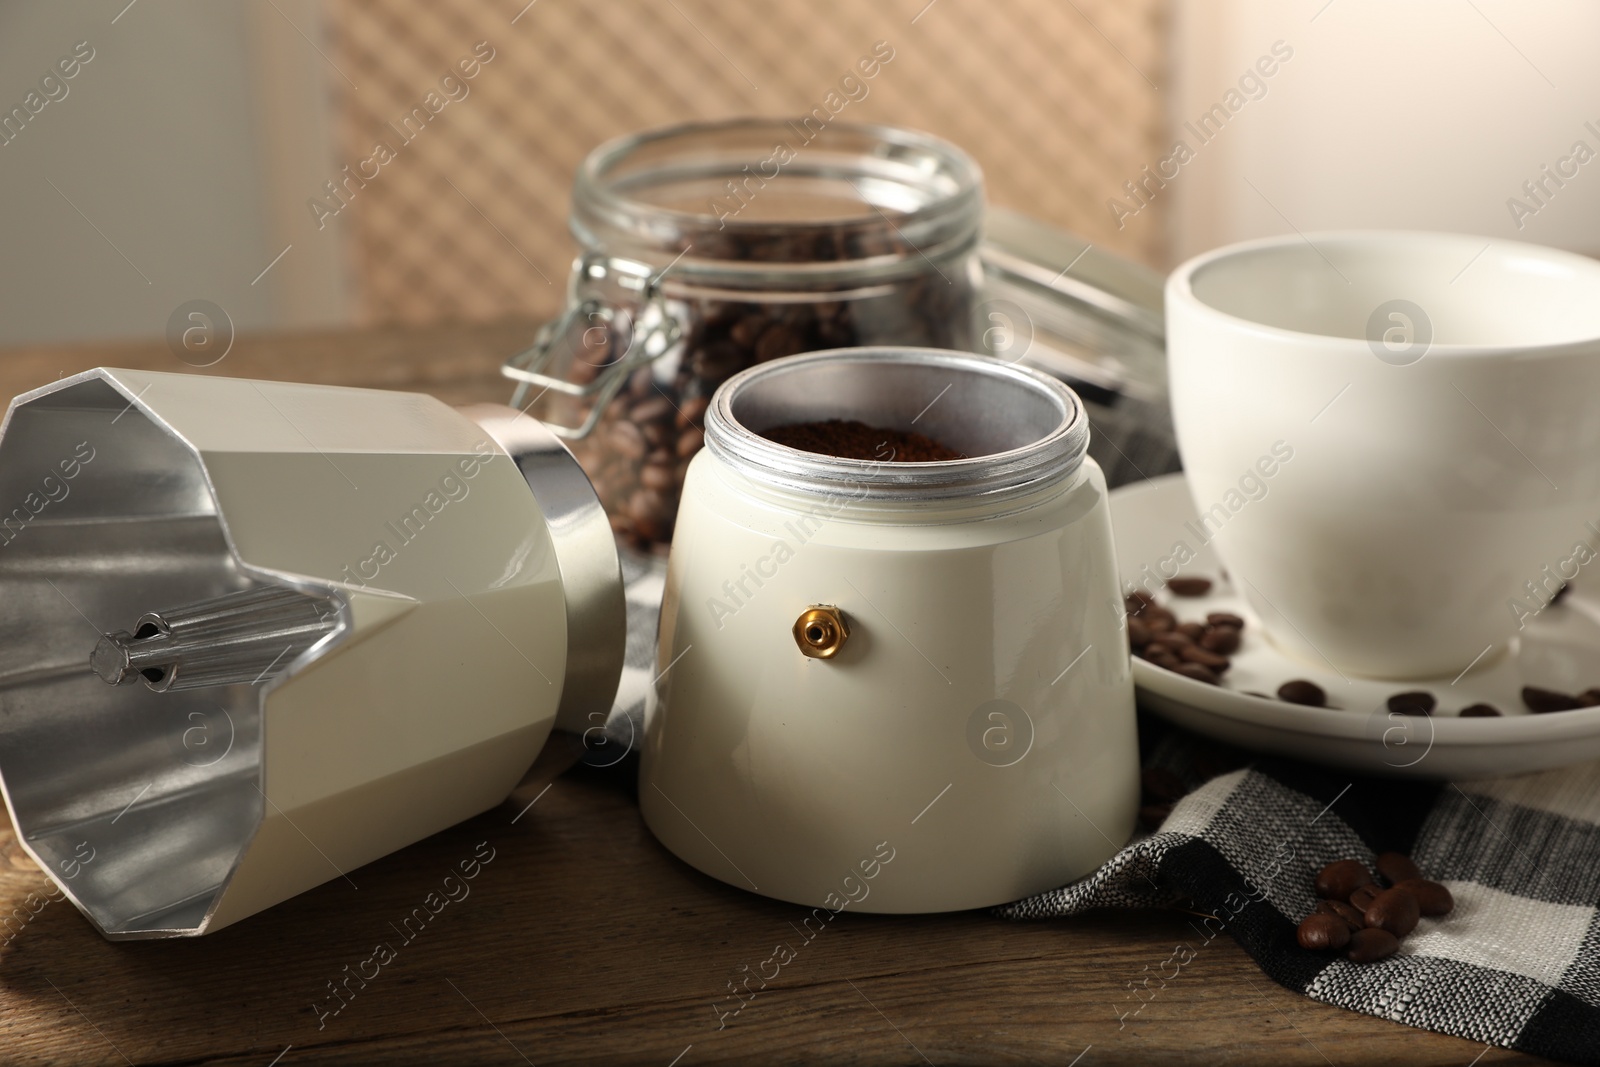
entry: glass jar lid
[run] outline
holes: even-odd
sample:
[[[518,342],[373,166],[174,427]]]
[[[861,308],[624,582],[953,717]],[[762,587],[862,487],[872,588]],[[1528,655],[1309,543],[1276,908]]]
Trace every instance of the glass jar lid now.
[[[849,264],[856,269],[893,269],[912,260],[917,271],[970,250],[978,239],[983,209],[982,173],[971,157],[955,146],[929,135],[886,126],[831,122],[747,118],[687,124],[620,137],[595,149],[579,168],[574,185],[571,230],[585,248],[672,266],[675,273],[823,270]]]

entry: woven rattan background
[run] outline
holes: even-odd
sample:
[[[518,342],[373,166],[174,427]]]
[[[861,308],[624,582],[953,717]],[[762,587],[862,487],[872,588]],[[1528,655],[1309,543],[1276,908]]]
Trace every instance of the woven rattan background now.
[[[894,58],[838,119],[888,122],[931,131],[966,147],[985,169],[991,202],[1025,210],[1117,251],[1154,264],[1164,257],[1159,203],[1118,232],[1105,203],[1158,152],[1162,130],[1163,0],[828,0],[732,3],[727,0],[534,0],[410,0],[380,4],[330,1],[326,9],[341,129],[341,164],[367,160],[380,139],[397,152],[363,187],[350,182],[337,220],[347,228],[361,316],[367,322],[421,322],[551,313],[558,305],[574,248],[565,225],[572,172],[587,151],[610,136],[684,119],[807,112],[881,39],[894,48]],[[385,124],[398,123],[478,41],[488,41],[495,57],[407,144]]]

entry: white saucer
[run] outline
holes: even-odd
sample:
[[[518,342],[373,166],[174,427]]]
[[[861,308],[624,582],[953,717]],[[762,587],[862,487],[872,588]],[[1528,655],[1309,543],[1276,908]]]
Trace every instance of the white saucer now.
[[[1195,555],[1180,573],[1214,580],[1205,597],[1178,597],[1163,588],[1155,597],[1183,621],[1203,621],[1208,612],[1227,611],[1247,619],[1242,645],[1219,687],[1190,679],[1135,657],[1132,672],[1143,705],[1182,727],[1250,748],[1374,775],[1440,779],[1477,778],[1534,771],[1600,759],[1600,707],[1535,715],[1527,712],[1519,693],[1525,684],[1574,693],[1600,685],[1600,598],[1576,584],[1561,602],[1544,610],[1505,649],[1489,654],[1458,677],[1398,682],[1342,675],[1328,664],[1307,663],[1286,655],[1269,640],[1255,615],[1225,576],[1213,549],[1199,541],[1190,522],[1198,518],[1181,473],[1118,488],[1109,495],[1116,549],[1124,586],[1148,587],[1145,567],[1158,576],[1180,541]],[[1327,693],[1329,708],[1313,708],[1247,695],[1246,690],[1272,694],[1291,678],[1313,681]],[[1439,705],[1431,718],[1389,713],[1385,700],[1398,692],[1431,691]],[[1456,718],[1456,711],[1475,703],[1488,703],[1502,711],[1502,718]]]

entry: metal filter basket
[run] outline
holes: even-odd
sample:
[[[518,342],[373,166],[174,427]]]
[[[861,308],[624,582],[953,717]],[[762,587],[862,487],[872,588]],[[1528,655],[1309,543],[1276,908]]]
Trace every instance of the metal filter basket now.
[[[626,629],[620,573],[610,529],[586,478],[562,446],[534,420],[491,406],[465,414],[422,395],[98,368],[16,398],[0,431],[0,571],[10,602],[0,643],[0,783],[23,847],[108,939],[192,936],[215,930],[502,802],[527,770],[557,719],[576,724],[609,707],[621,667]]]

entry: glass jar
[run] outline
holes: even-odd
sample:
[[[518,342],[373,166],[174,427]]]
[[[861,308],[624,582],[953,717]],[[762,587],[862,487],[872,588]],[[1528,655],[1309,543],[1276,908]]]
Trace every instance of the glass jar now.
[[[618,536],[638,549],[664,548],[672,536],[684,474],[703,441],[703,417],[714,389],[737,372],[772,359],[818,349],[889,344],[969,350],[974,346],[974,311],[982,281],[979,245],[984,196],[976,162],[953,145],[923,134],[883,126],[743,119],[683,125],[625,137],[600,146],[583,162],[574,184],[571,228],[581,248],[572,269],[566,310],[504,368],[519,384],[512,404],[527,406],[567,442],[593,481]]]

